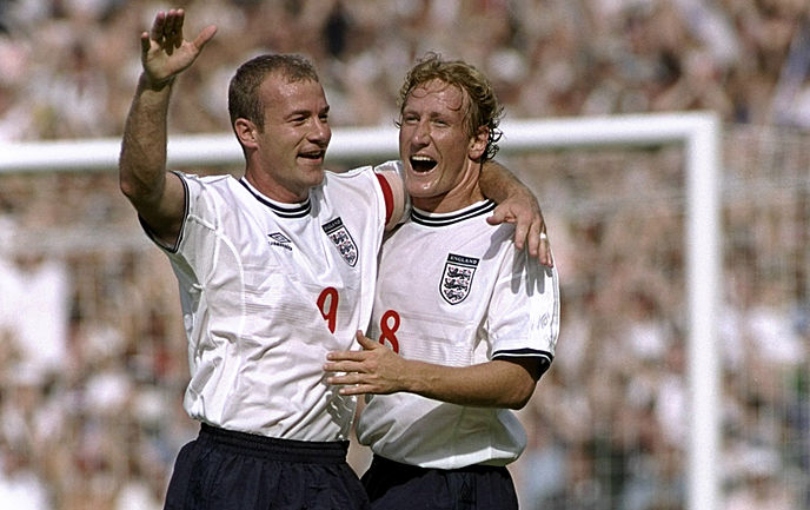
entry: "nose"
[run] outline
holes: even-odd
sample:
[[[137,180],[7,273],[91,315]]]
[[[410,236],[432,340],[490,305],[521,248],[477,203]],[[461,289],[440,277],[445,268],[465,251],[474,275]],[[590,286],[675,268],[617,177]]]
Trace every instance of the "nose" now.
[[[412,133],[411,138],[414,144],[423,146],[429,144],[430,137],[430,133],[429,124],[423,121],[415,125]]]
[[[327,145],[331,138],[331,127],[327,120],[315,118],[312,128],[309,134],[310,141],[317,143],[320,145]]]

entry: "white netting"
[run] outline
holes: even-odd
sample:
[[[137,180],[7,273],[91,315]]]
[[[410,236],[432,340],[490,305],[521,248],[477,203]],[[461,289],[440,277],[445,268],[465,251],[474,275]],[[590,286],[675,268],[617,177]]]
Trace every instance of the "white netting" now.
[[[1,357],[0,452],[7,479],[27,480],[26,494],[36,495],[36,486],[54,500],[54,508],[115,509],[117,500],[135,498],[159,506],[170,468],[180,445],[197,431],[179,405],[187,375],[184,340],[174,278],[163,255],[144,238],[129,205],[118,190],[115,172],[0,174],[0,209],[3,219],[0,282]],[[688,395],[684,364],[686,344],[684,151],[676,147],[549,151],[503,158],[537,193],[543,205],[561,277],[563,323],[557,358],[522,417],[530,434],[530,448],[513,467],[524,509],[656,510],[685,507],[686,441],[696,431],[688,430]],[[722,345],[722,466],[723,493],[728,509],[764,508],[763,498],[774,508],[806,508],[808,436],[806,357],[808,330],[807,295],[810,137],[790,131],[726,126],[723,137],[723,308],[716,318]],[[353,447],[352,461],[359,466],[368,458],[363,451]]]

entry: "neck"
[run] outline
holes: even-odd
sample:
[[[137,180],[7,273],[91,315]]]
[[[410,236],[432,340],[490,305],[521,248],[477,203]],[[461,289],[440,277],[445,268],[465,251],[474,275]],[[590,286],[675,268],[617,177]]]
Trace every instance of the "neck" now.
[[[438,195],[430,197],[411,197],[413,206],[425,212],[444,213],[451,212],[465,208],[484,199],[485,197],[479,186],[480,168],[480,163],[469,161],[466,169],[459,178],[459,181],[448,192]]]
[[[293,191],[273,179],[266,173],[251,172],[249,169],[245,173],[245,180],[259,192],[266,197],[277,202],[282,203],[292,204],[304,202],[308,198],[309,189],[298,192]]]
[[[456,188],[445,194],[433,197],[423,198],[412,197],[412,203],[414,207],[426,212],[441,213],[446,213],[456,211],[462,209],[480,201],[485,198],[477,184],[473,189],[460,189]]]

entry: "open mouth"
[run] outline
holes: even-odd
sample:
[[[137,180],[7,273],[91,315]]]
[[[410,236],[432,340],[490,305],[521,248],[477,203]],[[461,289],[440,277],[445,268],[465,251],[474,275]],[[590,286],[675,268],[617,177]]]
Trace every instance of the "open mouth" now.
[[[312,151],[299,153],[299,157],[306,159],[315,160],[321,159],[325,156],[325,151],[321,150],[316,151]]]
[[[414,172],[419,173],[425,173],[431,171],[437,164],[437,162],[431,158],[426,156],[417,156],[419,155],[410,157],[410,164]]]

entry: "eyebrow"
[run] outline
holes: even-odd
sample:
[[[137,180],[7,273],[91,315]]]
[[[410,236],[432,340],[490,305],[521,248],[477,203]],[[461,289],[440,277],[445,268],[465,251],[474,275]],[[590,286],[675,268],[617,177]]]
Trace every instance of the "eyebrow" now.
[[[288,119],[300,116],[309,116],[313,114],[313,111],[307,108],[303,108],[294,110],[284,116]],[[328,104],[326,107],[314,113],[316,117],[326,113],[329,113],[331,108]]]

